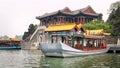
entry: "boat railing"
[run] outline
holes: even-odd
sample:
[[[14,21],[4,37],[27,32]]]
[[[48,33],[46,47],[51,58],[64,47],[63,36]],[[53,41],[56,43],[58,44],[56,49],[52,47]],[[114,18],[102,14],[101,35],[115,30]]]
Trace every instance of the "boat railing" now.
[[[97,46],[92,46],[92,44],[87,44],[87,45],[83,47],[82,44],[77,44],[76,43],[75,48],[81,50],[83,49],[84,51],[95,50],[103,49],[107,48],[107,44],[101,44]]]
[[[82,49],[82,44],[76,44],[75,47],[77,49]]]

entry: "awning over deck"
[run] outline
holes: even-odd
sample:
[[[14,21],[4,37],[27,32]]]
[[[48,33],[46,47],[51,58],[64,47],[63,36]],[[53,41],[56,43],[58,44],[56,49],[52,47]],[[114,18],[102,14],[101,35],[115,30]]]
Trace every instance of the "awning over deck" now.
[[[20,41],[20,39],[16,38],[10,38],[11,41]]]
[[[0,42],[4,42],[9,41],[11,40],[0,38]]]
[[[98,29],[100,30],[86,30],[87,32],[87,34],[103,34],[104,32],[104,30],[102,29]]]
[[[105,31],[102,29],[98,29],[100,30],[86,30],[88,36],[89,35],[110,35],[110,33],[103,32]]]
[[[47,32],[58,31],[69,31],[75,29],[79,30],[78,31],[82,29],[84,33],[85,32],[87,31],[84,29],[82,24],[75,25],[77,24],[73,23],[68,23],[70,24],[65,24],[53,25],[49,26],[45,31]]]
[[[64,31],[71,31],[75,29],[78,31],[82,30],[84,33],[84,35],[110,35],[110,33],[105,33],[103,29],[93,30],[87,30],[82,26],[84,25],[80,24],[76,25],[75,23],[70,23],[66,24],[62,24],[52,25],[45,29],[45,32],[51,32]]]
[[[73,30],[75,27],[77,30],[76,24],[74,23],[69,24],[71,23],[67,24],[65,24],[53,25],[50,26],[46,29],[45,30],[46,32],[57,31],[64,31]]]

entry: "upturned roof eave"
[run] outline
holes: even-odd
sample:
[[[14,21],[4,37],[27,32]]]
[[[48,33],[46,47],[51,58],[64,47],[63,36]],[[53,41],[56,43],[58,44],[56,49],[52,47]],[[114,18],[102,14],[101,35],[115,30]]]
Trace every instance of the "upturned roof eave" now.
[[[95,16],[96,16],[100,15],[93,10],[95,13],[96,14],[88,13],[83,12],[88,9],[90,7],[91,9],[91,6],[87,6],[89,7],[83,8],[78,10],[72,11],[67,7],[65,8],[68,8],[71,12],[66,13],[68,12],[64,12],[64,9],[59,10],[51,13],[45,13],[44,15],[36,17],[36,19],[40,19],[54,15],[60,13],[68,15],[74,15],[72,16],[82,13],[80,14],[85,14]]]
[[[93,16],[99,16],[99,14],[93,14],[80,12],[75,14],[71,13],[67,13],[61,12],[63,14],[70,15],[74,16],[81,13],[81,14],[85,14]],[[52,15],[47,15],[49,16],[39,16],[35,18],[37,19],[41,19],[47,17],[52,16]],[[55,13],[57,14],[59,13]],[[53,16],[54,14],[55,15],[54,13]]]

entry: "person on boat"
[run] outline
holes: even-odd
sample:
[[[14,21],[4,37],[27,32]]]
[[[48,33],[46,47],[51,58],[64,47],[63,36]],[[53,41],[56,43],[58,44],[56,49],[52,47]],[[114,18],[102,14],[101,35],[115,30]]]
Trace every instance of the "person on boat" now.
[[[88,40],[86,46],[88,47],[92,47],[92,43],[91,45],[90,40]]]

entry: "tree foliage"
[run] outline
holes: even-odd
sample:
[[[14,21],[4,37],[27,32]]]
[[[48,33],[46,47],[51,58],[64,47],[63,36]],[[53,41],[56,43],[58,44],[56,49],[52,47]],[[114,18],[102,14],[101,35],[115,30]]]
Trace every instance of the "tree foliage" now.
[[[24,32],[23,39],[24,40],[28,37],[32,35],[36,29],[37,27],[37,25],[31,24],[30,23],[28,30],[28,32]]]
[[[120,23],[120,1],[116,1],[118,2],[111,4],[114,5],[110,8],[113,9],[108,18],[107,22],[109,22],[112,26],[113,30],[112,35],[116,35],[114,36],[119,35],[120,35],[120,25],[119,27]],[[114,7],[113,8],[113,6],[114,6]]]
[[[116,2],[111,4],[109,11],[111,14],[112,12],[113,11],[118,9],[119,6],[120,8],[120,1],[118,1]]]
[[[107,32],[111,33],[112,31],[112,29],[110,25],[108,25],[110,24],[103,21],[95,20],[91,21],[90,23],[84,24],[84,27],[89,30],[104,29],[105,32]]]

